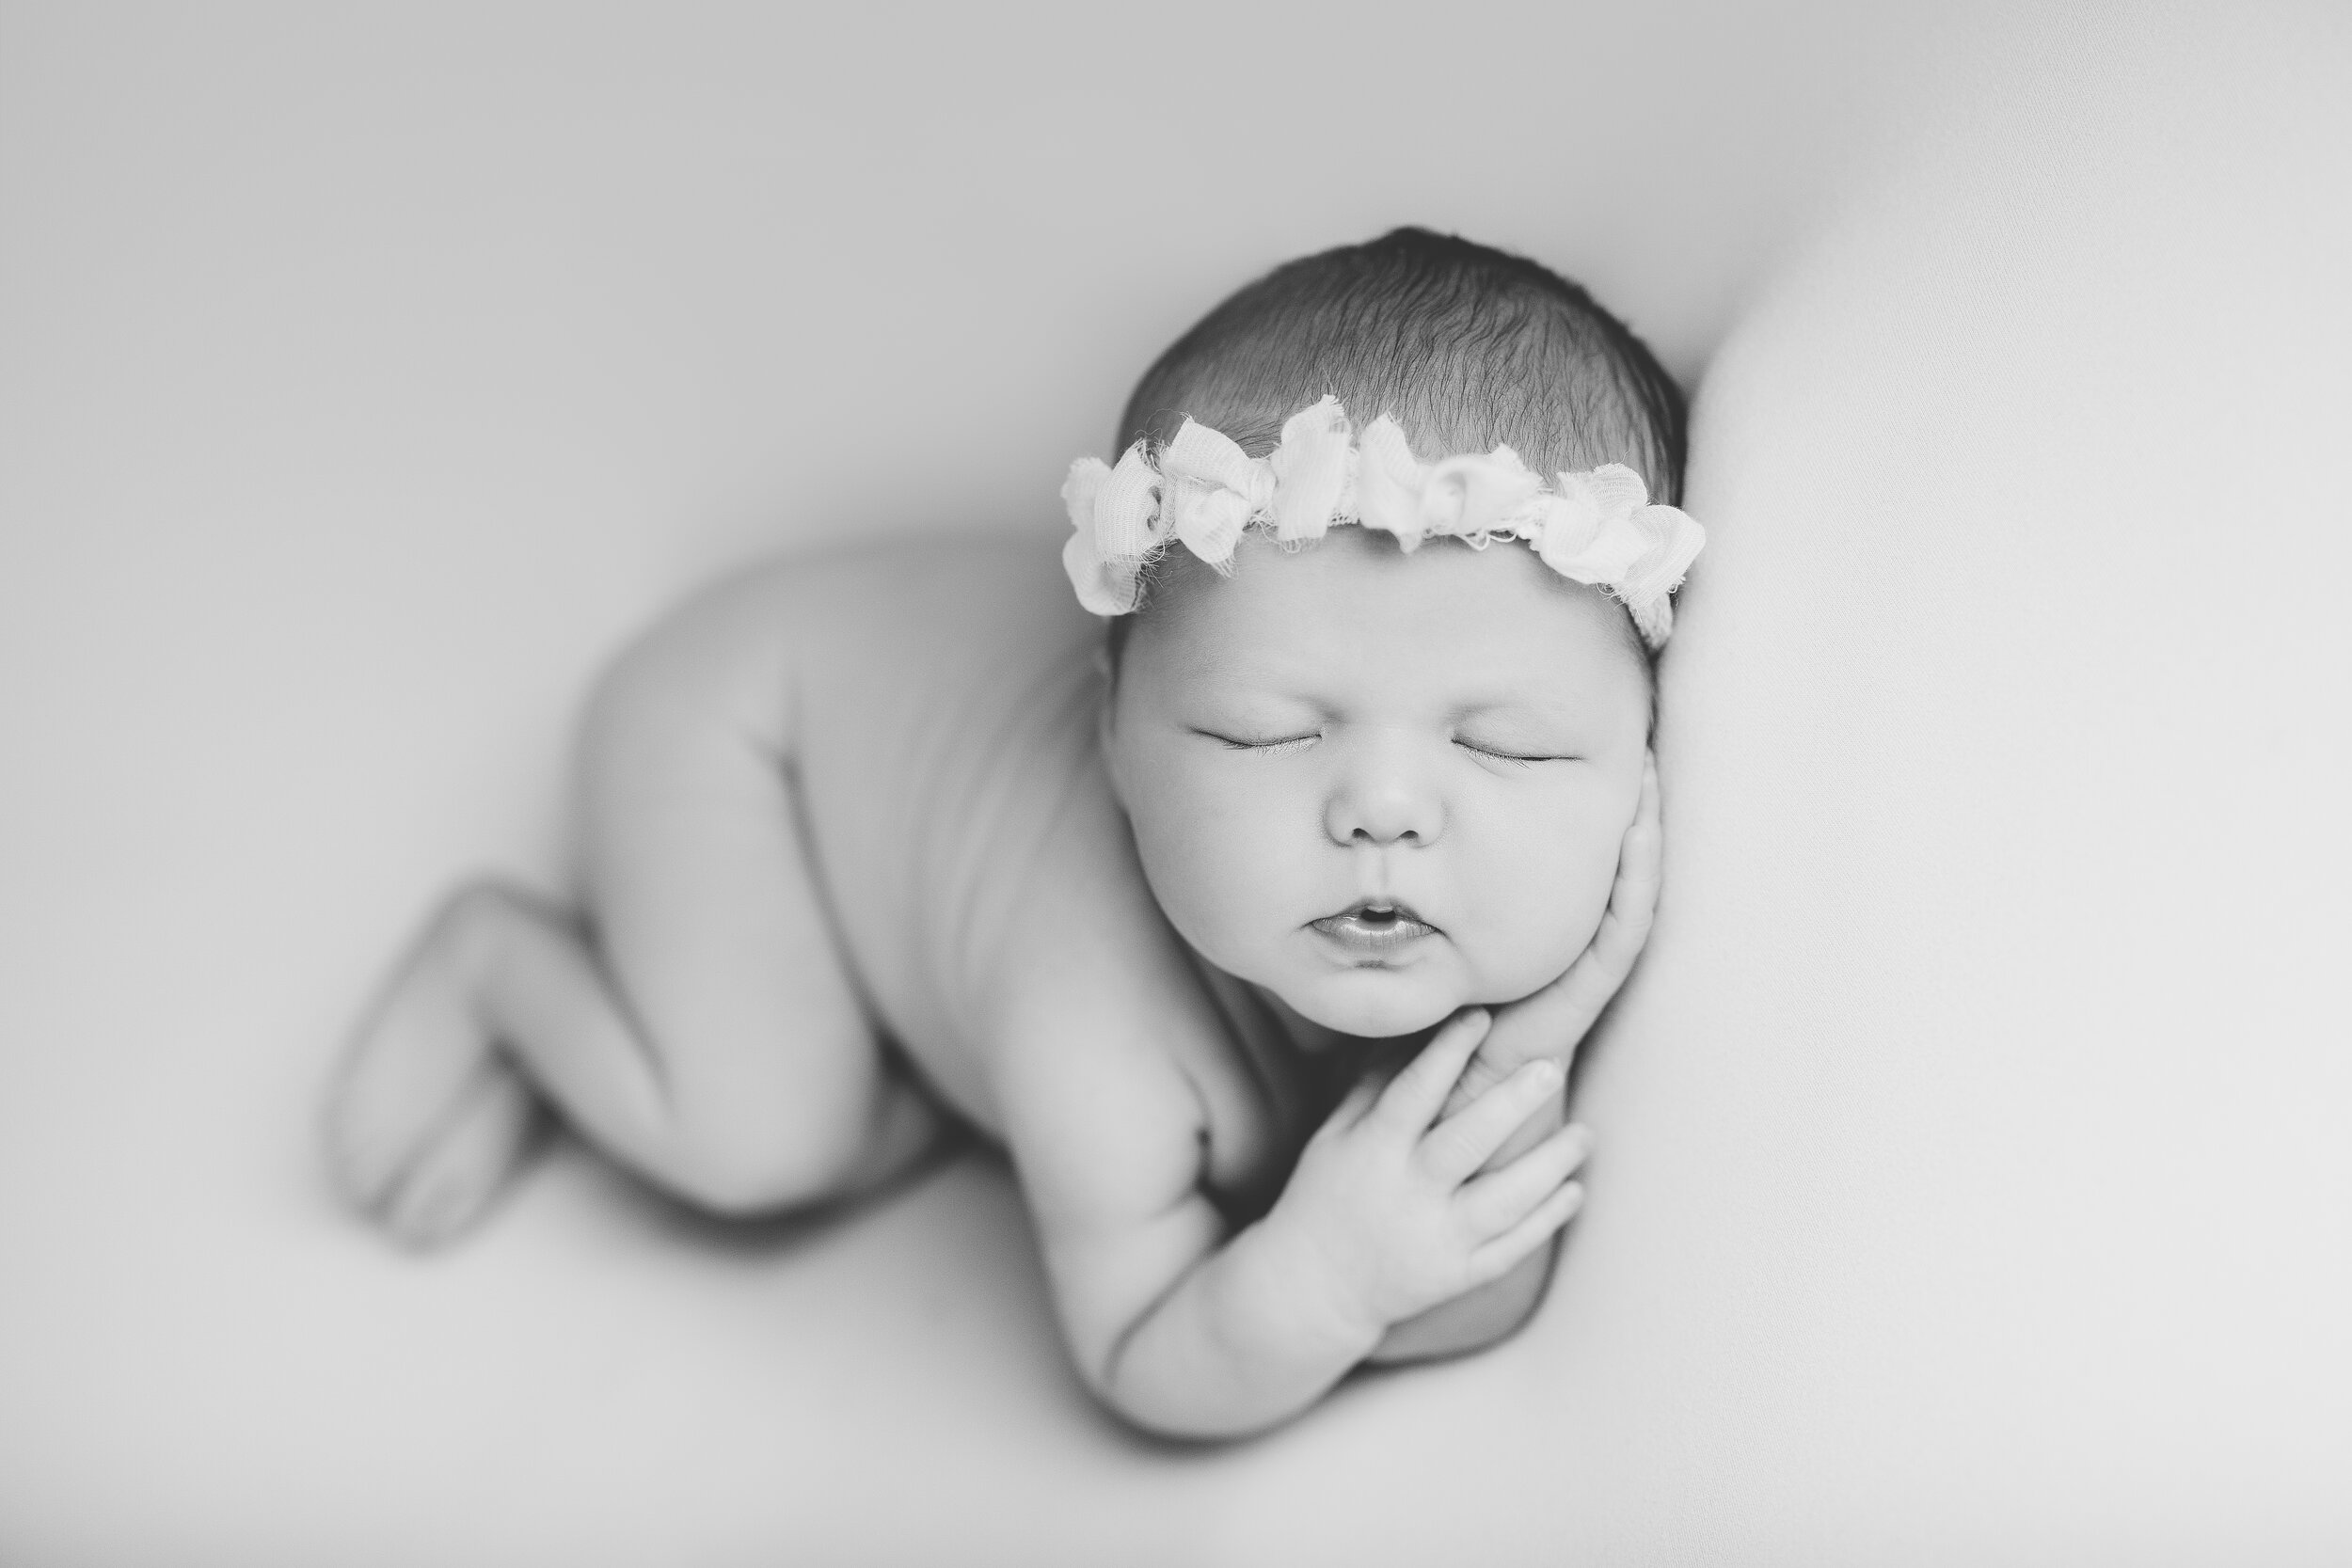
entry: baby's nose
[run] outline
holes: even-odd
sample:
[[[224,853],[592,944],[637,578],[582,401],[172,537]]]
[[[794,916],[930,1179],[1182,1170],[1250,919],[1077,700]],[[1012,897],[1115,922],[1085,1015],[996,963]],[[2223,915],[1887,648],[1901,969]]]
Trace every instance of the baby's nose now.
[[[1344,777],[1326,805],[1327,834],[1343,847],[1357,845],[1422,847],[1436,842],[1445,826],[1444,801],[1433,784],[1401,758],[1375,756]]]

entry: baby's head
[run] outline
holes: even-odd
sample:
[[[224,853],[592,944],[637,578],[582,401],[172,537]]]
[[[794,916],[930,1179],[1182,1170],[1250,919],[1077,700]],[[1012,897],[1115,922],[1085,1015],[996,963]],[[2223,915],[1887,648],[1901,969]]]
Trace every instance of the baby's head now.
[[[1624,465],[1663,503],[1678,497],[1683,437],[1681,395],[1645,347],[1579,289],[1531,262],[1458,240],[1409,230],[1282,266],[1216,308],[1148,370],[1128,406],[1121,436],[1146,444],[1116,471],[1084,483],[1152,484],[1149,546],[1106,568],[1091,551],[1122,529],[1107,499],[1071,572],[1095,608],[1134,606],[1112,620],[1104,750],[1153,892],[1174,927],[1203,958],[1325,1027],[1367,1037],[1411,1034],[1466,1005],[1516,1001],[1563,974],[1595,934],[1640,796],[1652,713],[1650,645],[1664,635],[1664,579],[1686,565],[1696,530],[1664,509],[1636,515],[1678,536],[1644,555],[1629,585]],[[1523,459],[1422,469],[1411,465],[1502,447]],[[1231,486],[1176,478],[1189,450]],[[1197,431],[1165,453],[1187,418],[1238,443],[1239,453]],[[1321,527],[1332,496],[1369,526]],[[1379,516],[1436,518],[1429,537]],[[1593,518],[1613,508],[1613,536],[1596,537]],[[1375,467],[1406,479],[1379,495]],[[1162,451],[1168,477],[1141,466]]]

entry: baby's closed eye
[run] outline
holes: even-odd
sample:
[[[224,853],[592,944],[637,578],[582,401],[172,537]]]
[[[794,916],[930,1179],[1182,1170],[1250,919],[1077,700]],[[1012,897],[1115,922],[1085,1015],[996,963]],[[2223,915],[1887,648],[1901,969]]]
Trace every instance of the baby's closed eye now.
[[[1520,768],[1532,768],[1538,764],[1570,762],[1581,759],[1576,752],[1531,741],[1457,734],[1453,738],[1454,745],[1481,758]]]
[[[1284,755],[1302,750],[1322,737],[1319,731],[1287,735],[1256,736],[1246,734],[1228,734],[1203,729],[1195,732],[1218,742],[1228,750],[1265,756]]]

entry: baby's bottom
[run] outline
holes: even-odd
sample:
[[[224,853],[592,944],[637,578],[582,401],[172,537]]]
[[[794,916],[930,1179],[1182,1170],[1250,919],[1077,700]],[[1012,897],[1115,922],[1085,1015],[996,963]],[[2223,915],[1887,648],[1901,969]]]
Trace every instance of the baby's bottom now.
[[[353,1038],[329,1105],[329,1155],[353,1196],[405,1240],[438,1241],[476,1217],[526,1151],[543,1096],[589,1141],[677,1197],[731,1215],[774,1212],[855,1194],[906,1168],[936,1142],[944,1119],[883,1051],[849,984],[797,831],[789,790],[789,705],[728,677],[738,661],[687,618],[658,633],[626,658],[592,704],[582,754],[582,819],[590,919],[584,926],[531,895],[485,881],[465,886],[441,907]]]

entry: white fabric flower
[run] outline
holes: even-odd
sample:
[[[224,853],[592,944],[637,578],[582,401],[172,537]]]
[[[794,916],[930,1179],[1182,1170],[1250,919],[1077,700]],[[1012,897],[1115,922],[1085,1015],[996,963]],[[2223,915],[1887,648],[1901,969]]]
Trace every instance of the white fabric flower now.
[[[1633,515],[1631,522],[1648,543],[1647,548],[1629,566],[1618,592],[1629,603],[1663,600],[1681,581],[1704,544],[1704,531],[1690,515],[1672,506],[1660,504],[1644,506]]]
[[[1562,472],[1556,475],[1560,503],[1548,514],[1537,552],[1553,570],[1579,582],[1613,587],[1623,582],[1627,569],[1650,547],[1650,537],[1631,522],[1633,513],[1646,501],[1646,486],[1636,472],[1620,465],[1605,465],[1587,473]]]
[[[1136,609],[1141,566],[1158,547],[1163,534],[1158,527],[1160,479],[1140,441],[1130,447],[1114,468],[1089,457],[1073,463],[1061,493],[1074,531],[1062,550],[1065,568],[1084,608],[1099,615],[1122,615]]]
[[[1336,398],[1327,395],[1284,422],[1279,444],[1267,462],[1276,484],[1272,505],[1278,541],[1288,543],[1321,538],[1334,519],[1353,516],[1357,462],[1348,418]]]
[[[1226,569],[1244,527],[1271,505],[1276,483],[1269,465],[1251,459],[1229,437],[1187,418],[1159,458],[1163,482],[1161,516],[1167,530],[1204,562]]]
[[[1392,533],[1405,552],[1415,550],[1424,534],[1420,499],[1428,470],[1414,458],[1399,425],[1385,413],[1360,432],[1355,501],[1359,524]]]
[[[1542,490],[1542,479],[1528,468],[1508,446],[1498,446],[1491,454],[1468,454],[1446,458],[1431,466],[1422,487],[1419,509],[1422,527],[1426,534],[1485,539],[1517,515]]]

